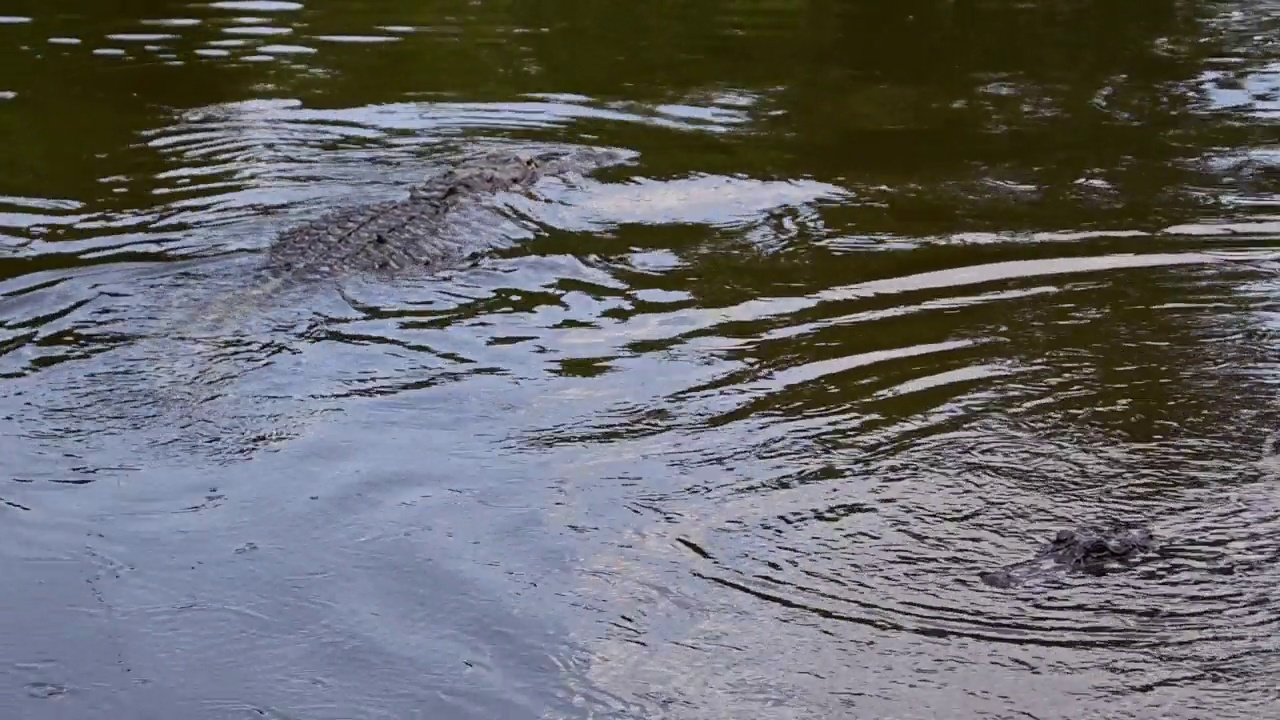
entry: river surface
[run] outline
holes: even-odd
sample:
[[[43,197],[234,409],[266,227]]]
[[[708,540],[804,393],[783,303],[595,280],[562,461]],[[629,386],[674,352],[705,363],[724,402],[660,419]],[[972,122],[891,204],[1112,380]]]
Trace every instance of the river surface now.
[[[646,3],[620,1],[7,1],[0,6],[0,603],[0,718],[17,719],[803,718],[1280,719],[1280,144],[1280,6],[1272,2],[811,1]],[[275,232],[339,205],[384,200],[473,151],[611,147],[630,162],[492,200],[494,247],[456,271],[388,283],[353,277],[252,303],[254,270]],[[1057,530],[1104,519],[1148,523],[1158,544],[1129,567],[1100,575],[1056,571],[1009,589],[986,586],[978,574],[1032,556]]]

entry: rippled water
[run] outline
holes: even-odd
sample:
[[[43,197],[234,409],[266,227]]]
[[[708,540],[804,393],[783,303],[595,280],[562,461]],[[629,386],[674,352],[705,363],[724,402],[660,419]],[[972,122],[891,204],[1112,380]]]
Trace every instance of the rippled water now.
[[[640,718],[1264,718],[1280,708],[1280,518],[1276,396],[1280,244],[1274,128],[1280,91],[1277,7],[1265,2],[1124,4],[712,2],[663,7],[624,3],[154,2],[25,4],[0,19],[0,165],[0,375],[0,513],[3,517],[0,707],[5,718]],[[531,196],[502,195],[487,206],[498,247],[464,268],[394,283],[353,277],[250,302],[255,271],[274,232],[340,205],[402,197],[409,185],[473,152],[609,147],[632,155],[625,165],[541,183]],[[1056,571],[1008,590],[984,586],[978,574],[1031,556],[1060,529],[1108,519],[1149,524],[1157,547],[1129,568],[1101,575]]]

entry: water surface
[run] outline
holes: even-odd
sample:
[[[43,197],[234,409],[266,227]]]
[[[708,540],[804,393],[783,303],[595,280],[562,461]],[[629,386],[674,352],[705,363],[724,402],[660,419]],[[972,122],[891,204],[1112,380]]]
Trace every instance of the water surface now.
[[[1279,9],[1271,2],[1049,3],[623,2],[135,2],[16,3],[0,22],[0,245],[0,511],[3,515],[0,707],[5,718],[261,718],[1259,718],[1280,702],[1276,392],[1280,218],[1274,129],[1280,95]],[[391,283],[355,278],[243,303],[272,234],[340,204],[385,200],[471,152],[613,147],[632,162],[493,201],[494,250],[457,271]],[[1149,522],[1160,545],[1132,569],[1100,576],[1060,573],[1005,591],[981,584],[978,573],[1031,556],[1057,529],[1108,518]],[[228,324],[201,322],[224,307],[241,308]]]

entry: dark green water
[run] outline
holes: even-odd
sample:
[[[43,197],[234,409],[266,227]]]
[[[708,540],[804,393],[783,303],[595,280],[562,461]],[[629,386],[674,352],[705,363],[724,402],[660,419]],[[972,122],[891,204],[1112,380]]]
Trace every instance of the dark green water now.
[[[1274,450],[1280,353],[1280,6],[1270,2],[635,2],[327,0],[190,3],[7,0],[0,16],[0,532],[0,718],[59,718],[887,718],[1265,718],[1280,708],[1280,478]],[[237,301],[272,234],[336,205],[394,198],[424,175],[475,149],[599,146],[637,153],[634,163],[503,200],[505,247],[456,272],[386,284],[358,278],[283,297],[191,339],[181,332]],[[979,572],[1029,557],[1058,529],[1107,518],[1149,523],[1159,545],[1132,568],[1099,576],[1058,572],[1004,591],[980,583]]]

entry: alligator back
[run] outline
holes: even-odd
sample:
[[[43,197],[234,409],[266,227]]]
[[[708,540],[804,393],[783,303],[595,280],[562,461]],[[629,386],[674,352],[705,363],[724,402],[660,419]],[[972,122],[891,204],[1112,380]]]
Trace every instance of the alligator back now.
[[[188,316],[171,327],[172,334],[183,334],[195,325],[215,331],[281,292],[313,280],[355,275],[397,276],[433,273],[461,266],[473,254],[490,246],[484,241],[486,225],[499,221],[502,215],[477,203],[485,197],[502,192],[527,192],[544,176],[581,172],[629,161],[631,155],[607,149],[580,148],[564,151],[548,151],[533,155],[494,153],[467,160],[450,169],[429,176],[421,183],[411,188],[406,198],[339,209],[281,232],[269,246],[264,263],[251,286],[222,298],[199,312],[199,321]]]
[[[274,278],[321,276],[334,273],[433,271],[449,265],[467,254],[456,238],[448,237],[442,232],[449,213],[458,204],[479,195],[530,189],[542,175],[537,159],[511,156],[495,156],[430,177],[422,184],[413,188],[407,198],[339,210],[282,232],[269,249],[267,270]]]

